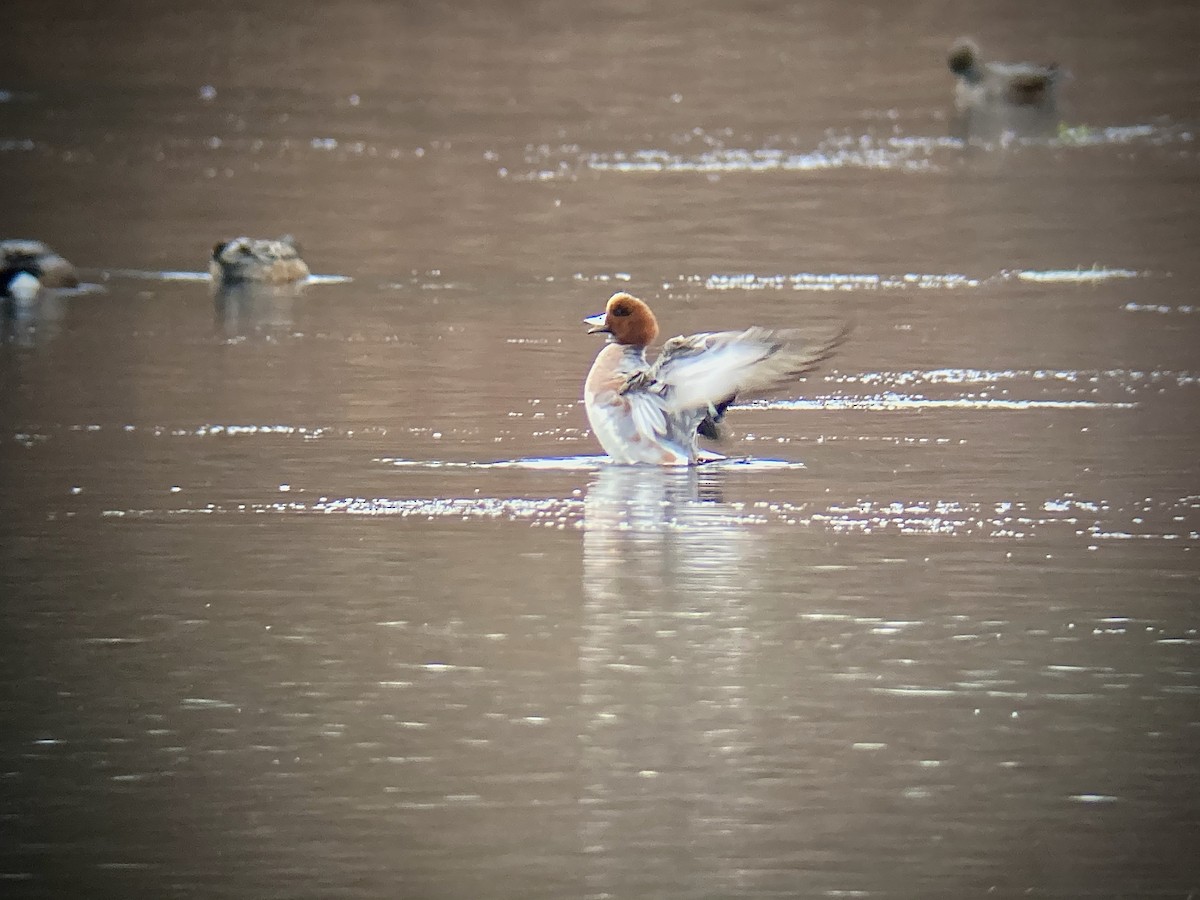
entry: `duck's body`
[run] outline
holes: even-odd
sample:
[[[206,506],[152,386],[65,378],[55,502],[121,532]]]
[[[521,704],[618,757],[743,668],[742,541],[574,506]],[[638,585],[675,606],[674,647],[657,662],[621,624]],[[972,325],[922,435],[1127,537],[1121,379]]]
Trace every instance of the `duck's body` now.
[[[584,389],[585,408],[593,433],[611,459],[618,463],[645,463],[659,465],[687,465],[699,460],[694,438],[704,414],[666,417],[658,398],[645,390],[629,391],[627,387],[633,379],[651,368],[645,353],[645,348],[609,343],[598,354],[586,379]]]
[[[947,59],[948,67],[956,76],[954,104],[961,124],[972,132],[1007,130],[1030,133],[1051,132],[1057,123],[1057,87],[1062,72],[1056,64],[1042,65],[1028,62],[1010,63],[984,61],[976,44],[968,39],[960,39],[952,48]]]
[[[214,282],[222,284],[253,282],[272,284],[283,284],[307,279],[310,274],[309,268],[300,255],[296,240],[289,235],[276,240],[256,239],[241,237],[219,243],[214,246],[209,269]]]
[[[981,108],[1007,107],[1050,109],[1056,104],[1056,83],[1061,75],[1057,64],[1041,65],[1027,62],[1017,63],[985,62],[981,57],[978,46],[970,40],[961,39],[952,48],[948,57],[948,66],[956,76],[955,104],[960,113]]]
[[[805,373],[831,354],[848,333],[845,326],[773,330],[755,327],[738,332],[703,333],[669,339],[652,365],[647,359],[646,348],[657,337],[658,325],[648,305],[624,292],[612,295],[604,314],[586,318],[592,332],[608,333],[609,341],[596,358],[584,384],[584,404],[593,432],[610,458],[616,463],[682,466],[723,457],[697,448],[697,434],[715,438],[724,411],[737,397],[766,392]]]
[[[38,280],[40,286],[49,288],[68,287],[76,287],[79,283],[78,273],[73,265],[43,242],[25,239],[10,239],[0,241],[0,273],[17,273],[22,271]]]

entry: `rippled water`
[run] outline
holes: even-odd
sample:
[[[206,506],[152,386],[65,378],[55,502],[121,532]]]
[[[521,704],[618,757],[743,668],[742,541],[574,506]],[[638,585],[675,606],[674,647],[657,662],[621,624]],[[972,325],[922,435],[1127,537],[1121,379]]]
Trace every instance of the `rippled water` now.
[[[5,309],[0,324],[0,895],[329,898],[1187,897],[1199,893],[1200,715],[1197,231],[1200,52],[1190,6],[899,3],[483,4],[39,4],[15,0],[0,75],[0,235],[42,238],[82,268],[84,287]],[[668,334],[839,317],[855,327],[840,354],[793,389],[734,408],[729,461],[679,473],[609,465],[590,434],[578,396],[597,343],[579,322],[620,288],[650,300]],[[944,51],[963,32],[1002,58],[1058,61],[1067,71],[1060,126],[1051,135],[956,135]],[[297,288],[213,292],[204,271],[215,240],[291,232],[316,276]]]

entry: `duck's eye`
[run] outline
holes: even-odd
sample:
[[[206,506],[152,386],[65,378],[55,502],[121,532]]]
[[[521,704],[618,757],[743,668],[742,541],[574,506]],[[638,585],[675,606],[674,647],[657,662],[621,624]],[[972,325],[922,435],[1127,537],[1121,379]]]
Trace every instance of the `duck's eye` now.
[[[631,315],[631,307],[624,305],[615,305],[611,311],[611,314],[615,317],[625,317]]]

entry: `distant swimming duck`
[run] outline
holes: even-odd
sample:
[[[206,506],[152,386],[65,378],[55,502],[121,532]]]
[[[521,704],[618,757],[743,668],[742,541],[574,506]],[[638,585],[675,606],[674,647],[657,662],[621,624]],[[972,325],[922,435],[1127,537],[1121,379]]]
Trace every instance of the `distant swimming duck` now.
[[[276,240],[252,239],[244,236],[217,243],[214,247],[209,268],[214,281],[223,283],[252,282],[279,284],[297,281],[308,278],[310,270],[300,255],[297,243],[292,236],[288,235]]]
[[[36,278],[41,286],[52,288],[63,287],[76,287],[79,283],[78,273],[73,265],[41,241],[23,239],[0,240],[0,271],[5,278],[5,285],[10,281],[9,272],[14,276],[23,269],[26,275]]]
[[[1007,108],[1027,108],[1051,112],[1055,105],[1056,85],[1062,73],[1056,64],[1044,65],[1021,63],[986,62],[981,59],[979,47],[969,39],[961,38],[952,47],[947,60],[949,68],[957,77],[955,92],[955,106],[961,114],[976,111],[997,111]]]
[[[697,435],[718,439],[720,422],[727,408],[739,397],[767,391],[793,380],[828,358],[848,334],[845,325],[773,330],[754,326],[743,331],[692,334],[669,339],[652,365],[646,358],[646,347],[657,339],[659,324],[647,304],[623,291],[610,297],[604,313],[586,318],[590,333],[607,333],[608,341],[595,360],[584,384],[585,410],[594,434],[615,463],[681,466],[723,458],[718,454],[697,449]]]

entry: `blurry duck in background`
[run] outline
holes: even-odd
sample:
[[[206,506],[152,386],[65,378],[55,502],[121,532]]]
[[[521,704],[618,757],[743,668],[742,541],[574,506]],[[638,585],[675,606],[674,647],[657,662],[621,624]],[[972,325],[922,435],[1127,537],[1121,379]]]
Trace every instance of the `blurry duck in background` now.
[[[256,239],[242,236],[215,244],[210,264],[217,325],[228,336],[245,336],[252,333],[289,329],[293,326],[295,301],[304,293],[310,270],[300,255],[299,245],[292,236],[287,235],[276,240]]]
[[[753,327],[743,330],[672,337],[652,364],[646,359],[646,348],[658,338],[658,322],[647,304],[623,291],[610,297],[604,313],[586,318],[590,333],[606,333],[608,342],[595,359],[584,385],[584,405],[592,430],[607,454],[615,463],[684,466],[725,458],[697,447],[697,436],[721,439],[723,414],[737,398],[769,391],[793,380],[823,362],[846,339],[849,329],[843,322],[802,329],[770,329]]]
[[[0,240],[0,276],[3,280],[4,294],[17,297],[12,284],[17,283],[15,290],[28,292],[30,279],[37,280],[37,288],[33,288],[31,298],[39,288],[77,287],[79,283],[78,273],[73,265],[41,241],[22,239]]]
[[[290,234],[276,240],[254,239],[243,236],[218,243],[214,246],[209,269],[215,284],[230,284],[252,282],[267,284],[284,284],[309,278],[310,270],[300,255],[299,245]]]
[[[948,67],[956,75],[955,104],[960,126],[972,135],[989,136],[988,132],[1012,131],[1027,134],[1051,134],[1057,126],[1057,85],[1063,75],[1057,64],[1011,63],[983,61],[978,45],[970,39],[960,38],[951,49],[947,59]]]

